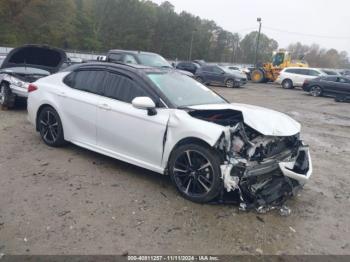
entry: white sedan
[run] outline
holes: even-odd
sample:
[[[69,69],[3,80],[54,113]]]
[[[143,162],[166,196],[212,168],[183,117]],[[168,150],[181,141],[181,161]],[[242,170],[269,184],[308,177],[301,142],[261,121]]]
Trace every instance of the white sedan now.
[[[96,152],[154,171],[163,174],[169,174],[174,184],[182,196],[192,201],[203,203],[220,199],[225,191],[236,193],[242,207],[262,209],[280,206],[300,189],[311,176],[312,166],[308,147],[299,139],[300,124],[282,113],[254,106],[241,104],[232,104],[200,83],[173,70],[150,68],[138,65],[128,65],[105,63],[93,63],[73,66],[64,71],[41,79],[29,86],[28,112],[30,121],[36,128],[47,145],[57,147],[69,142]]]

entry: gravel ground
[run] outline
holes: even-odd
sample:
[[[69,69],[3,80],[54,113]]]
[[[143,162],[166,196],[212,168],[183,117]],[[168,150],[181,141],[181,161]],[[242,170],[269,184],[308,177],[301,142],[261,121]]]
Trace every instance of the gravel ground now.
[[[128,164],[71,145],[60,149],[52,149],[43,144],[34,129],[26,120],[25,104],[12,111],[0,111],[0,253],[9,254],[120,254],[124,253],[135,254],[262,254],[350,254],[350,111],[350,104],[338,103],[329,98],[313,98],[298,90],[283,90],[277,86],[248,84],[244,89],[213,88],[229,100],[267,107],[286,113],[303,124],[302,137],[311,146],[314,168],[313,177],[298,197],[288,202],[293,213],[288,217],[282,217],[274,211],[264,215],[240,212],[236,206],[224,205],[201,205],[188,202],[178,195],[168,178]]]

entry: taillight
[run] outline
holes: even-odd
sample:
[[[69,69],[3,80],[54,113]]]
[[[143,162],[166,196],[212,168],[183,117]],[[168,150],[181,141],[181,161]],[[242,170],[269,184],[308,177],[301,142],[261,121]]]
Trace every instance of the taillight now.
[[[32,84],[29,84],[28,89],[28,93],[35,91],[38,89],[36,85]]]

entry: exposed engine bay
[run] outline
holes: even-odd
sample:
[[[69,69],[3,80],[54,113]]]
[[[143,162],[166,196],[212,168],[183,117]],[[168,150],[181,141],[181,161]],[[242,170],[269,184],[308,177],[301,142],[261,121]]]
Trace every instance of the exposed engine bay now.
[[[239,198],[240,208],[244,210],[249,210],[254,209],[260,212],[265,212],[272,209],[284,207],[284,203],[291,197],[296,195],[297,191],[301,189],[312,173],[312,166],[308,148],[300,139],[299,133],[292,136],[266,136],[257,131],[244,123],[243,114],[239,111],[229,109],[225,110],[195,110],[188,112],[192,117],[218,124],[227,127],[227,128],[218,141],[215,148],[220,154],[222,161],[221,170],[224,187],[223,191],[236,193]]]

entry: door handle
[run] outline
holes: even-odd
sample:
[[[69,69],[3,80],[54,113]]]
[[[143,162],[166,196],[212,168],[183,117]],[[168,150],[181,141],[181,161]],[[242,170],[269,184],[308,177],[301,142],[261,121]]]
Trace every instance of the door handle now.
[[[66,97],[66,93],[64,92],[58,92],[57,95],[61,97]]]
[[[111,107],[107,104],[100,104],[98,107],[101,109],[108,111],[112,110],[111,109]]]

